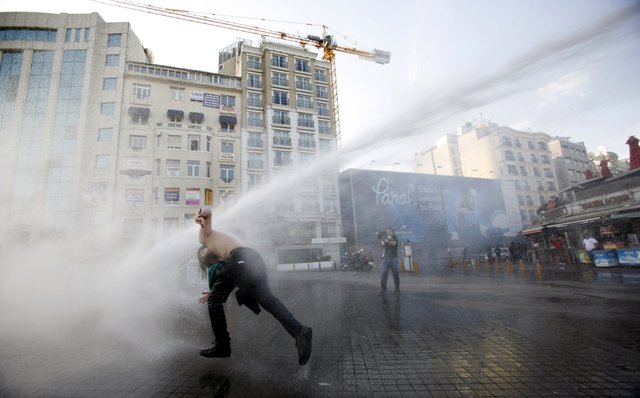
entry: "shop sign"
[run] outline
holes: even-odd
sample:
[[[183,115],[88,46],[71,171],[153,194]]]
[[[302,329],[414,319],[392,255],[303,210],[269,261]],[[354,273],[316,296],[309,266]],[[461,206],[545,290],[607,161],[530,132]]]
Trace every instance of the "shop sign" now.
[[[640,265],[640,250],[636,249],[618,249],[617,251],[619,263],[621,264],[625,264]]]
[[[165,201],[170,202],[177,202],[179,201],[180,193],[180,189],[178,188],[165,188]]]
[[[203,106],[213,108],[220,108],[220,96],[218,95],[211,94],[207,93],[203,93]]]
[[[191,189],[187,188],[189,189],[186,189],[185,201],[185,205],[192,205],[199,206],[200,204],[200,189],[195,189],[191,188]]]
[[[628,194],[622,194],[592,201],[580,204],[582,209],[588,209],[601,207],[609,205],[616,204],[624,202],[631,200],[631,196]]]
[[[199,102],[203,102],[204,100],[205,93],[203,92],[198,92],[192,91],[190,100],[193,101]]]

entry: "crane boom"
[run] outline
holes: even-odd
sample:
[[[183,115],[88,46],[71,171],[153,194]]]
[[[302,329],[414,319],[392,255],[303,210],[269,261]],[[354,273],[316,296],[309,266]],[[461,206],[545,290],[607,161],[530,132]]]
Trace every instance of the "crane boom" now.
[[[227,29],[233,30],[296,43],[304,47],[311,45],[323,50],[322,58],[330,63],[331,98],[334,112],[333,123],[334,131],[339,145],[341,141],[339,112],[338,103],[336,69],[334,60],[336,51],[357,55],[362,59],[373,61],[380,64],[386,64],[390,62],[390,52],[374,49],[373,52],[359,49],[354,47],[346,47],[338,45],[333,35],[327,34],[327,27],[323,25],[323,32],[322,36],[309,35],[305,37],[265,28],[219,19],[185,10],[161,7],[148,4],[139,3],[131,0],[91,0],[95,2],[162,16]]]
[[[160,7],[149,4],[144,4],[129,0],[94,0],[95,2],[167,17],[228,29],[254,34],[286,41],[294,42],[302,46],[311,45],[324,50],[323,58],[328,61],[332,61],[335,56],[335,51],[343,52],[360,56],[361,58],[383,64],[389,63],[390,59],[390,53],[385,51],[376,49],[372,52],[358,49],[354,47],[346,47],[338,45],[333,36],[326,34],[326,26],[323,26],[324,30],[322,37],[311,35],[305,37],[284,32],[215,18],[209,16],[197,14],[187,10]]]

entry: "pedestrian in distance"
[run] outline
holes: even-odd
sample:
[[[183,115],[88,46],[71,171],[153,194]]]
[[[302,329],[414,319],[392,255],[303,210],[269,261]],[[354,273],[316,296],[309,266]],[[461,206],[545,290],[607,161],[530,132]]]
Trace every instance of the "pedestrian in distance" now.
[[[237,287],[236,297],[240,305],[244,304],[257,314],[263,308],[278,320],[289,334],[294,339],[300,365],[306,364],[310,358],[312,347],[312,329],[300,323],[280,300],[274,296],[269,286],[265,263],[262,257],[255,249],[243,246],[235,237],[212,228],[212,211],[208,208],[199,209],[194,221],[200,225],[199,239],[202,246],[198,252],[199,262],[206,264],[217,264],[217,268],[213,271],[213,279],[210,292],[205,292],[199,301],[207,303],[210,320],[215,340],[214,346],[200,351],[200,355],[209,358],[221,358],[230,357],[231,353],[230,341],[223,304],[233,290]]]
[[[388,273],[390,268],[392,272],[396,293],[400,292],[399,270],[398,249],[398,239],[394,231],[391,227],[387,227],[384,233],[380,235],[380,240],[383,250],[382,254],[381,277],[380,283],[381,289],[381,293],[385,294],[387,287]]]
[[[593,251],[597,248],[598,242],[592,235],[588,235],[584,240],[583,238],[583,243],[584,247],[588,254],[589,259],[591,264],[595,264]]]

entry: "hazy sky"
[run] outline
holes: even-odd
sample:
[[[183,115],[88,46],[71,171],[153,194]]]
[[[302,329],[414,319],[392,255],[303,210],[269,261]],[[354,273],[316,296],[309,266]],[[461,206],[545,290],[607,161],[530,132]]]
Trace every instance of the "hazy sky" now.
[[[510,127],[568,137],[585,143],[588,151],[597,151],[600,144],[624,158],[629,155],[625,142],[629,135],[640,133],[640,2],[628,0],[434,0],[382,2],[325,0],[321,2],[304,0],[215,2],[204,0],[144,0],[149,4],[228,16],[246,17],[234,21],[302,35],[322,35],[321,25],[327,25],[340,44],[370,50],[376,48],[391,51],[391,64],[379,65],[346,53],[337,53],[337,67],[343,144],[363,149],[353,165],[365,167],[374,159],[379,168],[399,162],[405,167],[418,149],[431,147],[437,138],[467,122],[483,118]],[[108,22],[129,22],[145,47],[153,49],[157,63],[216,72],[218,51],[240,37],[259,42],[260,38],[244,33],[149,15],[85,0],[54,2],[47,0],[0,0],[0,11],[26,11],[82,13],[96,11]]]

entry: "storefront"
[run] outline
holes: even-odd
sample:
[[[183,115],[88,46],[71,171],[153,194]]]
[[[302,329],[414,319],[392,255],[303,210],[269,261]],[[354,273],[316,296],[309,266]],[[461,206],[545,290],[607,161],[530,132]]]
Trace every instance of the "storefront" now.
[[[621,265],[626,266],[640,266],[640,170],[636,169],[622,175],[606,179],[601,177],[569,188],[562,192],[555,207],[540,213],[541,223],[524,230],[520,234],[531,240],[538,249],[537,254],[539,259],[554,263],[562,262],[589,263],[589,257],[582,243],[585,238],[592,236],[599,242],[594,254],[595,266],[604,267]]]

